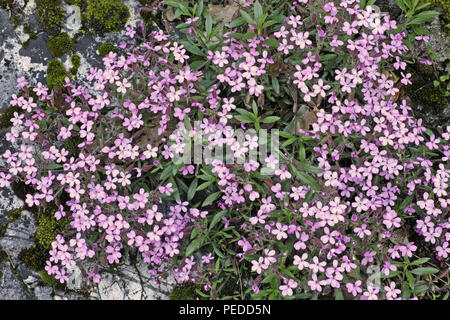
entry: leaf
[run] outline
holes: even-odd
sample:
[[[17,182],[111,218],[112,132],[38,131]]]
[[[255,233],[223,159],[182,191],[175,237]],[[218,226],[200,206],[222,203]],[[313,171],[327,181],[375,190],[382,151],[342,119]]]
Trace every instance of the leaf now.
[[[435,17],[439,15],[440,13],[436,11],[425,11],[418,14],[410,21],[406,24],[407,26],[409,25],[413,25],[422,24],[423,23],[432,21]]]
[[[212,29],[212,18],[211,14],[208,13],[206,17],[206,30],[207,36],[210,36]]]
[[[198,250],[202,245],[203,238],[198,238],[191,241],[191,242],[186,249],[185,254],[186,257],[188,257],[192,255],[194,251]]]
[[[403,0],[395,0],[400,9],[404,12],[408,11],[407,10],[407,9],[404,3],[403,4]]]
[[[322,169],[311,165],[306,162],[300,162],[300,165],[304,171],[315,174],[324,172],[324,170]]]
[[[206,198],[202,204],[202,207],[208,206],[209,205],[215,201],[219,195],[220,195],[221,191],[217,191],[219,192],[216,192],[212,194],[211,194]]]
[[[194,196],[196,192],[198,183],[198,179],[197,178],[193,180],[193,181],[189,187],[187,194],[187,201],[191,201]]]
[[[254,3],[253,10],[254,8],[254,17],[256,21],[260,21],[260,20],[263,15],[263,9],[261,5],[258,0]]]
[[[202,50],[192,43],[187,40],[180,40],[179,43],[183,45],[186,49],[188,51],[195,55],[200,56],[206,56],[206,55]]]
[[[209,226],[209,230],[211,230],[220,220],[226,213],[227,211],[225,210],[220,212],[219,212],[216,214],[214,216]]]
[[[307,185],[308,185],[317,190],[319,189],[318,185],[314,178],[304,173],[300,172],[291,165],[291,167],[295,173],[298,178],[304,183]]]
[[[280,93],[280,87],[278,79],[274,76],[272,76],[271,79],[272,83],[272,87],[277,95],[281,94]]]
[[[240,10],[241,15],[242,17],[248,24],[253,25],[254,25],[254,21],[252,17],[246,12],[244,10]]]
[[[429,267],[421,267],[423,268],[418,268],[411,271],[411,273],[415,274],[416,275],[429,275],[434,274],[438,272],[439,272],[439,270],[435,268]]]
[[[420,258],[410,263],[411,266],[424,264],[425,263],[431,259],[429,258]]]
[[[44,169],[51,170],[60,168],[63,166],[60,164],[55,163],[52,163],[48,164],[44,166],[46,168]]]
[[[265,118],[260,122],[263,123],[272,123],[277,121],[280,120],[280,117],[274,116],[270,116]]]
[[[279,43],[277,39],[273,38],[272,38],[265,40],[265,44],[269,46],[274,48],[278,48],[279,47]]]
[[[210,180],[203,183],[199,186],[198,187],[196,191],[200,191],[205,189],[209,186],[215,182],[214,178],[213,180]]]
[[[242,25],[246,23],[246,20],[242,17],[240,17],[234,20],[229,24],[229,28],[232,29],[233,29]]]

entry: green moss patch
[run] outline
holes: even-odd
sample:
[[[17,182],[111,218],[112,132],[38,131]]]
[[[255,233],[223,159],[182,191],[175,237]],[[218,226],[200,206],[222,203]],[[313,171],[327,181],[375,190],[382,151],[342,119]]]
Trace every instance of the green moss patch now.
[[[72,66],[70,70],[71,74],[76,75],[81,64],[81,59],[79,55],[75,54],[71,56],[71,60]]]
[[[114,45],[110,43],[105,43],[100,45],[99,44],[98,49],[99,54],[101,57],[105,57],[108,53],[112,51],[112,52],[116,52],[116,49]]]
[[[74,44],[73,40],[70,37],[67,33],[63,32],[57,36],[50,36],[47,42],[47,44],[53,57],[60,57],[66,53],[71,52]]]
[[[25,266],[35,271],[39,271],[45,268],[46,262],[50,256],[49,254],[49,250],[38,244],[35,245],[29,248],[24,249],[20,252],[18,257],[20,261],[24,263]]]
[[[129,17],[129,10],[127,6],[121,2],[117,0],[88,0],[87,3],[86,17],[88,26],[93,29],[100,33],[105,32],[109,32],[118,31],[122,29],[127,21]]]
[[[47,84],[50,89],[54,89],[53,88],[58,86],[62,87],[65,83],[65,78],[68,77],[70,78],[70,74],[66,71],[62,63],[58,60],[52,60],[48,63],[47,68]]]
[[[11,120],[11,119],[14,115],[14,112],[22,113],[22,109],[20,107],[16,106],[11,106],[5,110],[0,116],[0,129],[3,129],[8,128],[12,125]]]
[[[50,31],[55,34],[59,33],[60,27],[64,19],[64,12],[60,5],[60,0],[36,0],[37,10],[37,14],[40,21],[44,28]]]
[[[195,300],[198,298],[202,298],[197,294],[196,290],[202,290],[202,289],[201,285],[193,283],[194,282],[187,282],[185,283],[176,285],[169,295],[169,300]]]

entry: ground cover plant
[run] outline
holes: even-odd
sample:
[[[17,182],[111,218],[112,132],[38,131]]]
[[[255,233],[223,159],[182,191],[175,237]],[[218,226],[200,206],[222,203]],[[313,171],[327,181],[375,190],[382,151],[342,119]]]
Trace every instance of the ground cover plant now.
[[[246,2],[237,6],[236,17],[228,23],[213,17],[205,1],[155,3],[160,9],[173,11],[174,26],[165,21],[165,30],[126,27],[130,40],[104,56],[104,69],[92,68],[87,79],[93,84],[91,90],[66,77],[48,83],[52,90],[41,84],[31,88],[24,77],[18,80],[19,93],[12,96],[11,105],[18,108],[11,118],[12,126],[5,137],[19,148],[2,154],[8,166],[0,175],[1,186],[20,181],[33,191],[26,194],[26,206],[44,213],[47,206],[57,206],[51,211],[56,221],[67,220],[63,227],[47,217],[42,219],[62,232],[51,241],[45,271],[64,284],[77,266],[87,282],[99,283],[102,269],[116,266],[128,256],[138,254],[156,280],[171,275],[180,284],[188,284],[199,298],[220,299],[448,299],[450,222],[448,213],[449,149],[450,125],[427,129],[413,114],[403,88],[411,84],[408,65],[432,65],[427,48],[429,37],[422,29],[408,29],[436,17],[436,13],[423,7],[402,24],[375,10],[372,1],[298,1]],[[174,28],[184,35],[180,41],[169,37]],[[226,157],[219,157],[222,146]]]

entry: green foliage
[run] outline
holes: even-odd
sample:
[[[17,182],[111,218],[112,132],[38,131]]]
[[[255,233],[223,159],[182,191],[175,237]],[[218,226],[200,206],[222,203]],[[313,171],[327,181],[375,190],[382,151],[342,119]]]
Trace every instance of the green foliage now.
[[[25,24],[24,27],[24,32],[29,35],[29,38],[23,43],[23,47],[26,49],[28,47],[30,39],[31,40],[33,40],[37,38],[37,33],[33,31],[29,25],[27,24]]]
[[[16,221],[20,216],[22,211],[24,210],[24,207],[20,207],[22,208],[18,208],[13,210],[9,213],[9,221],[12,222]]]
[[[52,89],[57,86],[63,86],[65,82],[65,78],[67,77],[71,78],[69,74],[65,69],[62,63],[58,60],[52,60],[48,63],[47,68],[47,84],[50,89]]]
[[[82,0],[64,0],[64,2],[70,5],[75,5],[80,6],[82,4]]]
[[[36,0],[37,10],[37,14],[41,23],[46,29],[51,31],[56,34],[59,32],[60,26],[63,21],[64,17],[64,12],[60,5],[60,0]]]
[[[71,58],[72,68],[70,70],[71,74],[76,75],[80,66],[81,63],[81,59],[79,55],[75,54],[71,56]]]
[[[405,87],[405,91],[413,100],[425,105],[434,104],[438,103],[439,104],[445,104],[448,100],[445,93],[441,89],[439,82],[439,86],[426,79],[421,79],[413,82],[412,84]]]
[[[47,248],[45,248],[39,244],[36,244],[31,247],[23,249],[18,256],[19,260],[23,262],[25,266],[33,270],[39,271],[45,268],[46,262],[49,257],[49,253]]]
[[[102,57],[105,57],[108,53],[112,51],[112,52],[116,52],[116,48],[115,48],[114,44],[110,43],[106,43],[99,45],[98,48],[99,55]]]
[[[86,17],[88,26],[98,32],[109,32],[118,31],[124,26],[127,21],[129,17],[129,10],[127,6],[119,1],[115,0],[88,0],[87,6]]]
[[[9,127],[12,125],[10,121],[14,114],[14,112],[22,113],[21,112],[21,108],[18,106],[9,106],[0,116],[0,129],[4,129]]]
[[[42,247],[46,248],[50,248],[52,243],[56,238],[56,237],[61,231],[67,223],[67,219],[56,220],[53,216],[54,212],[48,212],[43,214],[39,217],[38,224],[35,237],[37,241]]]
[[[82,142],[82,139],[78,136],[72,136],[65,140],[65,141],[63,145],[63,148],[67,150],[69,152],[69,156],[78,156],[79,150],[80,149],[76,146]]]
[[[49,275],[45,270],[42,270],[38,272],[41,277],[42,282],[47,285],[53,287],[57,287],[60,283],[53,275]]]
[[[194,282],[188,282],[181,284],[177,284],[171,292],[169,296],[169,300],[194,300],[198,297],[200,298],[196,290],[202,290],[201,285],[193,283]]]
[[[53,57],[60,57],[66,53],[71,52],[74,44],[74,42],[73,41],[67,33],[63,32],[56,36],[50,36],[47,42],[47,44]]]

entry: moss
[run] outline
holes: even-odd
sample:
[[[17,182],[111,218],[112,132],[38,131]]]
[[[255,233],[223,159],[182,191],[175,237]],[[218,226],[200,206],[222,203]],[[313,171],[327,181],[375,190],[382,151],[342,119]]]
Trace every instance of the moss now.
[[[60,27],[63,21],[64,17],[64,12],[60,5],[60,0],[37,0],[36,2],[37,10],[37,14],[40,21],[44,28],[55,34],[59,33]]]
[[[76,75],[80,66],[81,63],[81,59],[79,55],[75,54],[71,56],[71,58],[72,68],[70,70],[71,74]]]
[[[110,43],[105,43],[100,45],[99,45],[97,49],[98,49],[99,54],[101,57],[105,57],[108,53],[112,51],[112,52],[116,52],[116,48],[115,48],[114,44]]]
[[[39,244],[46,248],[50,248],[51,244],[56,238],[57,234],[58,222],[53,217],[42,215],[39,219],[37,228],[36,233],[36,238]]]
[[[202,289],[201,285],[193,283],[194,282],[187,282],[182,284],[177,284],[171,292],[169,296],[170,301],[171,300],[196,300],[197,297],[200,298],[196,292],[196,289],[201,290],[203,290]]]
[[[25,266],[37,272],[45,268],[46,262],[50,256],[49,254],[49,250],[38,244],[36,244],[29,248],[24,249],[20,252],[18,257],[20,261],[24,263]]]
[[[56,220],[53,213],[57,210],[56,207],[51,207],[46,209],[44,213],[39,216],[38,220],[38,224],[35,235],[37,243],[43,247],[48,249],[51,247],[51,243],[55,240],[57,235],[61,233],[64,228],[68,223],[67,217],[60,220]]]
[[[12,124],[10,120],[14,116],[14,112],[16,112],[21,113],[22,109],[18,106],[11,106],[5,110],[0,116],[0,129],[2,129],[9,128]]]
[[[65,83],[65,78],[67,77],[71,78],[70,75],[65,69],[62,63],[58,60],[52,60],[48,63],[47,68],[47,84],[50,89],[52,89],[57,86],[61,86],[62,87]]]
[[[75,5],[80,6],[82,4],[82,0],[64,0],[64,2],[70,5]]]
[[[9,222],[13,222],[17,220],[20,216],[22,212],[24,209],[24,207],[23,207],[12,210],[9,214]]]
[[[53,57],[59,57],[71,51],[73,47],[74,43],[73,41],[67,33],[63,32],[64,33],[61,33],[57,36],[50,36],[47,42],[47,44]]]
[[[117,0],[88,0],[87,3],[86,15],[84,16],[89,27],[101,33],[105,32],[109,32],[118,31],[123,28],[129,17],[129,10],[127,6],[121,2]]]
[[[408,95],[410,97],[414,100],[420,103],[425,105],[434,104],[445,104],[448,100],[443,93],[439,87],[434,87],[433,83],[429,81],[425,80],[421,80],[413,82],[414,83],[405,87],[405,91]]]

